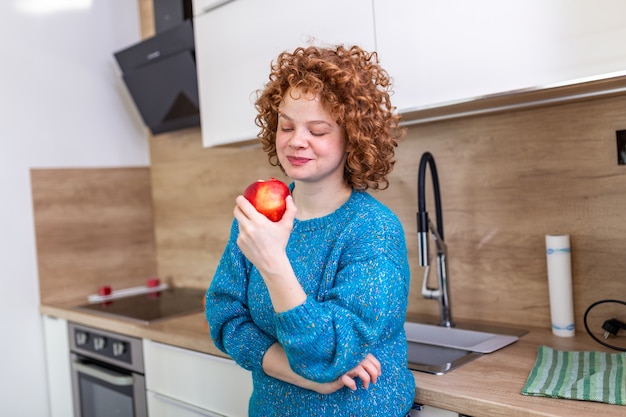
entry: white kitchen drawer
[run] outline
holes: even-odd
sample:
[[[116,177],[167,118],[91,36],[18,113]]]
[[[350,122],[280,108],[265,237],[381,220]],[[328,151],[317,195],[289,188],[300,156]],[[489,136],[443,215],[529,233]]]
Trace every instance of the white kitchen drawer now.
[[[148,412],[150,417],[225,417],[220,414],[207,411],[175,400],[150,391],[148,391],[147,396]]]
[[[252,381],[250,373],[237,365],[234,361],[215,356],[184,349],[144,339],[144,353],[146,386],[148,390],[181,402],[228,417],[248,417],[248,404],[252,391]]]

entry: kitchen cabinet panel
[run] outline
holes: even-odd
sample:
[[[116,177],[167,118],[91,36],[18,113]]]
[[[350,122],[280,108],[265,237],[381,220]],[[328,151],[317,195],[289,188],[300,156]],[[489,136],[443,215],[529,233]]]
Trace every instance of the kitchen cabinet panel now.
[[[166,411],[173,407],[187,405],[186,412],[191,413],[206,412],[206,416],[247,417],[248,402],[252,392],[252,381],[250,373],[237,365],[231,360],[168,345],[144,339],[145,380],[148,393],[152,398],[149,402],[150,415],[168,415]],[[156,398],[151,394],[158,394]]]
[[[402,113],[408,110],[529,88],[541,87],[619,72],[626,68],[626,53],[622,45],[626,32],[622,17],[626,12],[626,2],[615,0],[600,0],[596,2],[561,0],[534,0],[507,2],[496,0],[477,0],[470,2],[452,0],[436,1],[374,0],[377,48],[383,65],[394,79],[396,93],[391,99]]]
[[[71,381],[68,332],[67,320],[46,315],[42,316],[45,345],[45,354],[47,371],[48,387],[48,392],[51,417],[74,417]]]
[[[204,13],[225,3],[229,2],[234,0],[192,0],[192,7],[193,15],[196,16]]]
[[[174,416],[179,417],[224,417],[224,416],[195,407],[155,393],[148,390],[147,395],[147,400],[149,413],[150,417],[170,417]]]
[[[196,53],[203,143],[206,147],[255,139],[258,129],[254,123],[255,113],[254,104],[256,91],[264,86],[270,70],[270,65],[279,53],[312,42],[316,44],[358,44],[369,50],[375,49],[374,22],[372,1],[352,0],[337,2],[333,0],[320,0],[313,2],[306,0],[271,0],[260,2],[256,0],[235,0],[194,18]]]

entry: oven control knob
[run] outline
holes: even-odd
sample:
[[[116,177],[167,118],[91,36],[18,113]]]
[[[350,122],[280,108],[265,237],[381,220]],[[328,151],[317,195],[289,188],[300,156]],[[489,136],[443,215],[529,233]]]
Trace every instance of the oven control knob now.
[[[112,346],[113,354],[114,356],[118,357],[123,355],[126,351],[125,343],[123,342],[114,342]]]
[[[101,336],[98,336],[94,338],[94,348],[96,351],[100,351],[104,349],[106,345],[106,338]]]
[[[89,338],[89,337],[88,333],[80,331],[77,331],[75,335],[75,339],[77,347],[78,346],[83,346],[88,342]]]

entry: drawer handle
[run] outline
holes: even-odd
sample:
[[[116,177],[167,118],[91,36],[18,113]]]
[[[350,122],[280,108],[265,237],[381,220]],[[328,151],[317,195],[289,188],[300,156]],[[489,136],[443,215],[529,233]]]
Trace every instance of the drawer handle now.
[[[220,414],[215,414],[207,410],[199,408],[189,404],[183,403],[178,400],[172,399],[168,397],[152,391],[148,391],[149,393],[155,400],[163,402],[185,410],[191,411],[200,415],[204,417],[224,417]]]
[[[198,16],[205,13],[217,8],[233,0],[213,0],[205,7],[198,12],[200,13],[196,13],[196,16]]]
[[[77,362],[73,362],[73,368],[82,373],[117,386],[129,386],[133,385],[133,377],[126,375],[115,375],[93,367]]]

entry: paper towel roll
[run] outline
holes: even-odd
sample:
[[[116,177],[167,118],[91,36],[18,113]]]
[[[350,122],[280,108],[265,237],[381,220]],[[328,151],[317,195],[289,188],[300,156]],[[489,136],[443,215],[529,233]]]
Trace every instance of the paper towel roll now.
[[[575,332],[572,283],[570,237],[567,233],[559,235],[546,235],[545,239],[546,243],[547,267],[552,328],[553,334],[557,336],[566,337],[574,336]]]

